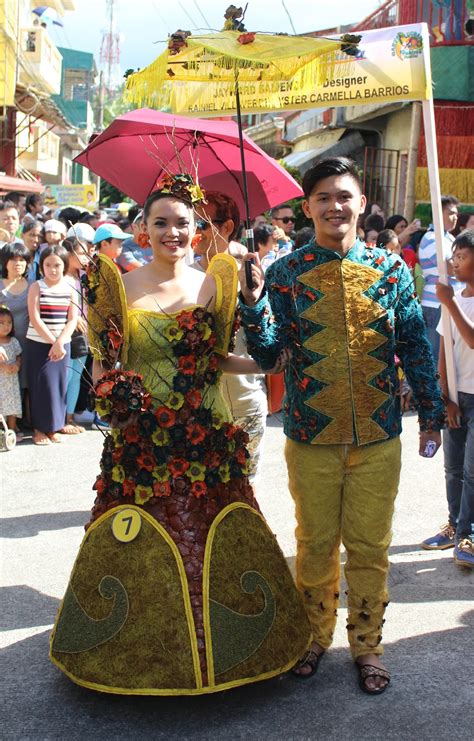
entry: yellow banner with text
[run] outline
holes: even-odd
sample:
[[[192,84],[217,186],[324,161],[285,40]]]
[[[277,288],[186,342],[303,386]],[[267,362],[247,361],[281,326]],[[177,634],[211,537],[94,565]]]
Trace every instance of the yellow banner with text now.
[[[302,74],[296,73],[290,80],[243,82],[239,83],[240,104],[242,113],[257,113],[266,111],[293,110],[323,107],[344,106],[405,100],[425,100],[432,96],[429,57],[429,38],[426,24],[411,24],[407,25],[363,32],[356,57],[341,54],[331,73],[320,86],[308,86]],[[171,109],[174,113],[202,117],[226,116],[235,114],[236,108],[235,86],[231,83],[209,81],[205,83],[182,82],[174,81],[171,85]]]

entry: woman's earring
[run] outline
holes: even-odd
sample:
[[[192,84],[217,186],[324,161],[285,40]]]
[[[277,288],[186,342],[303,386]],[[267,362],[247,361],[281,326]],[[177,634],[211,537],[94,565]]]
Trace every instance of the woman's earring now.
[[[144,232],[140,232],[137,238],[137,242],[142,249],[145,249],[150,247],[151,245],[148,233]]]

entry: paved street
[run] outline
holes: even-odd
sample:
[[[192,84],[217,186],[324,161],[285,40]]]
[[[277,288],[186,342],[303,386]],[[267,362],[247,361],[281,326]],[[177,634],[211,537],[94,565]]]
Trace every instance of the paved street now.
[[[380,698],[361,694],[346,645],[345,609],[341,609],[334,646],[325,658],[315,681],[309,684],[286,678],[202,698],[135,698],[97,694],[72,684],[48,660],[48,635],[79,546],[92,500],[91,486],[98,468],[101,432],[92,432],[65,439],[62,444],[39,448],[26,441],[10,453],[0,453],[2,477],[2,561],[1,618],[2,693],[6,704],[5,718],[0,721],[1,737],[5,739],[241,739],[415,739],[419,741],[449,736],[472,737],[472,699],[474,695],[474,573],[460,569],[453,564],[452,552],[430,553],[420,550],[417,543],[434,532],[446,518],[441,453],[432,462],[417,457],[416,418],[405,419],[402,484],[397,506],[391,557],[391,598],[385,631],[386,661],[393,673],[392,687]],[[294,523],[291,500],[287,492],[280,419],[273,417],[269,423],[262,484],[258,493],[261,506],[292,565],[294,557]]]

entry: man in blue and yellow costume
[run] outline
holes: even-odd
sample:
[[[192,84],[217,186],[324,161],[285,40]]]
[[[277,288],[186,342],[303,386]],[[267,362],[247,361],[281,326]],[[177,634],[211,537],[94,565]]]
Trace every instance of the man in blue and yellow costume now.
[[[332,641],[339,598],[339,549],[341,540],[347,552],[345,571],[348,587],[348,636],[362,691],[380,695],[387,687],[391,677],[381,661],[383,616],[387,601],[388,550],[391,538],[391,524],[401,465],[401,415],[395,354],[400,358],[418,407],[420,427],[420,454],[431,454],[439,448],[444,412],[431,351],[411,276],[402,259],[383,250],[368,248],[356,235],[357,219],[366,204],[355,163],[343,157],[325,159],[304,174],[304,213],[315,222],[315,240],[271,265],[264,278],[256,257],[251,255],[253,288],[242,288],[241,310],[249,351],[263,369],[271,367],[283,347],[291,350],[293,356],[285,372],[286,396],[283,412],[289,487],[296,506],[297,580],[312,625],[313,645],[293,672],[304,679],[314,675],[321,657]]]

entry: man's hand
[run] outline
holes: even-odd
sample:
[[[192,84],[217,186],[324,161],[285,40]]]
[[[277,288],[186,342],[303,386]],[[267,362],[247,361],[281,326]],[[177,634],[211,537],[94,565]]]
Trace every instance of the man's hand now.
[[[258,253],[248,253],[243,256],[241,268],[239,272],[239,280],[241,291],[245,304],[249,306],[254,306],[258,301],[264,288],[264,274],[260,264]],[[253,288],[249,289],[247,286],[245,271],[245,263],[250,260],[252,260],[251,269],[253,281]]]
[[[435,287],[437,297],[441,304],[448,305],[452,301],[454,297],[454,293],[453,289],[451,285],[446,285],[441,283],[437,283]]]
[[[291,241],[289,237],[284,231],[283,229],[279,227],[275,227],[275,228],[272,234],[272,239],[274,243],[276,243],[280,240],[284,241],[289,242]]]
[[[428,457],[430,458],[434,456],[441,445],[441,433],[438,431],[432,431],[430,432],[420,432],[419,437],[419,455],[423,457]],[[435,450],[428,455],[427,454],[428,450],[426,445],[431,442],[435,444]]]

